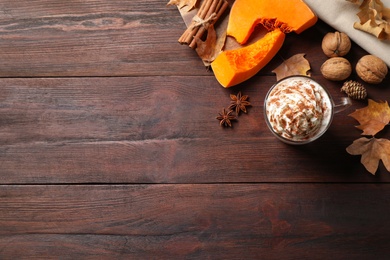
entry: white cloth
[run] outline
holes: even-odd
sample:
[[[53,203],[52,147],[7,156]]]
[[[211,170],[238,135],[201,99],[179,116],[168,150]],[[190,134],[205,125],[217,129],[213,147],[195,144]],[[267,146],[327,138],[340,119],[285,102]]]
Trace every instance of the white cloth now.
[[[304,0],[306,3],[319,18],[334,28],[335,30],[346,33],[353,41],[369,53],[379,57],[390,67],[390,40],[380,40],[370,34],[353,28],[353,24],[360,21],[357,14],[360,10],[358,5],[345,0]],[[390,0],[382,0],[382,2],[386,8],[390,8]]]

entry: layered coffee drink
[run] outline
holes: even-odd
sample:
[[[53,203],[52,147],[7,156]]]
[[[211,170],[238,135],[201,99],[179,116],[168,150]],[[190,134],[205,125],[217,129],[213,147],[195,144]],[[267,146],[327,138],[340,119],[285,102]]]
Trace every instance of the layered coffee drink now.
[[[324,133],[330,125],[333,114],[333,104],[331,98],[326,90],[319,84],[310,78],[303,76],[296,76],[286,78],[278,82],[268,93],[265,102],[265,112],[266,120],[268,125],[275,135],[292,143],[307,142],[315,139]]]

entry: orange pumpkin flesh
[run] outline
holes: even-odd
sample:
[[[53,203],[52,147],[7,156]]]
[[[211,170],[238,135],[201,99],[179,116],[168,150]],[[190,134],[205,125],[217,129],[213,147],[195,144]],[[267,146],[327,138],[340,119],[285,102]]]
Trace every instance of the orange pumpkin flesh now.
[[[282,46],[286,35],[279,29],[272,30],[274,31],[269,32],[262,38],[250,45],[238,49],[221,52],[211,64],[212,69],[216,78],[221,85],[226,88],[236,85],[248,79],[253,76],[265,66],[276,54]]]
[[[317,17],[305,3],[301,0],[236,0],[232,6],[230,13],[227,30],[227,34],[235,38],[238,43],[243,44],[247,41],[257,24],[261,24],[270,30],[274,28],[281,28],[283,32],[287,33],[293,31],[299,34],[316,23]]]

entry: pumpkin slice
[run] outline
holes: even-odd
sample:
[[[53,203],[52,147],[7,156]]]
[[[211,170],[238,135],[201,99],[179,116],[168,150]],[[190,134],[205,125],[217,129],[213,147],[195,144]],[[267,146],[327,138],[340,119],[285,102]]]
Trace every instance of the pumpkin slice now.
[[[216,78],[221,85],[226,88],[239,84],[253,76],[265,66],[276,54],[282,46],[286,35],[279,29],[268,32],[265,36],[254,43],[245,47],[239,48],[240,49],[229,50],[221,52],[211,64],[212,69]]]
[[[298,34],[317,23],[317,17],[305,3],[301,0],[236,0],[232,6],[230,13],[227,30],[227,34],[235,38],[238,43],[243,44],[247,41],[257,24],[261,24],[269,30],[273,30],[275,28],[280,28],[284,33],[288,33],[294,31]]]

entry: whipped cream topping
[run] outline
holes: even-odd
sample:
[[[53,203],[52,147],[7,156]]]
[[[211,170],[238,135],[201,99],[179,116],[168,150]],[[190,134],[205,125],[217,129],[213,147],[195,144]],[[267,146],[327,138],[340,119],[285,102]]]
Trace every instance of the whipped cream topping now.
[[[300,78],[288,78],[280,83],[272,89],[268,96],[266,104],[266,113],[269,122],[275,133],[285,138],[292,140],[306,140],[313,137],[318,133],[322,126],[326,126],[330,119],[331,102],[328,96],[324,89],[317,83],[311,80],[312,79]]]

